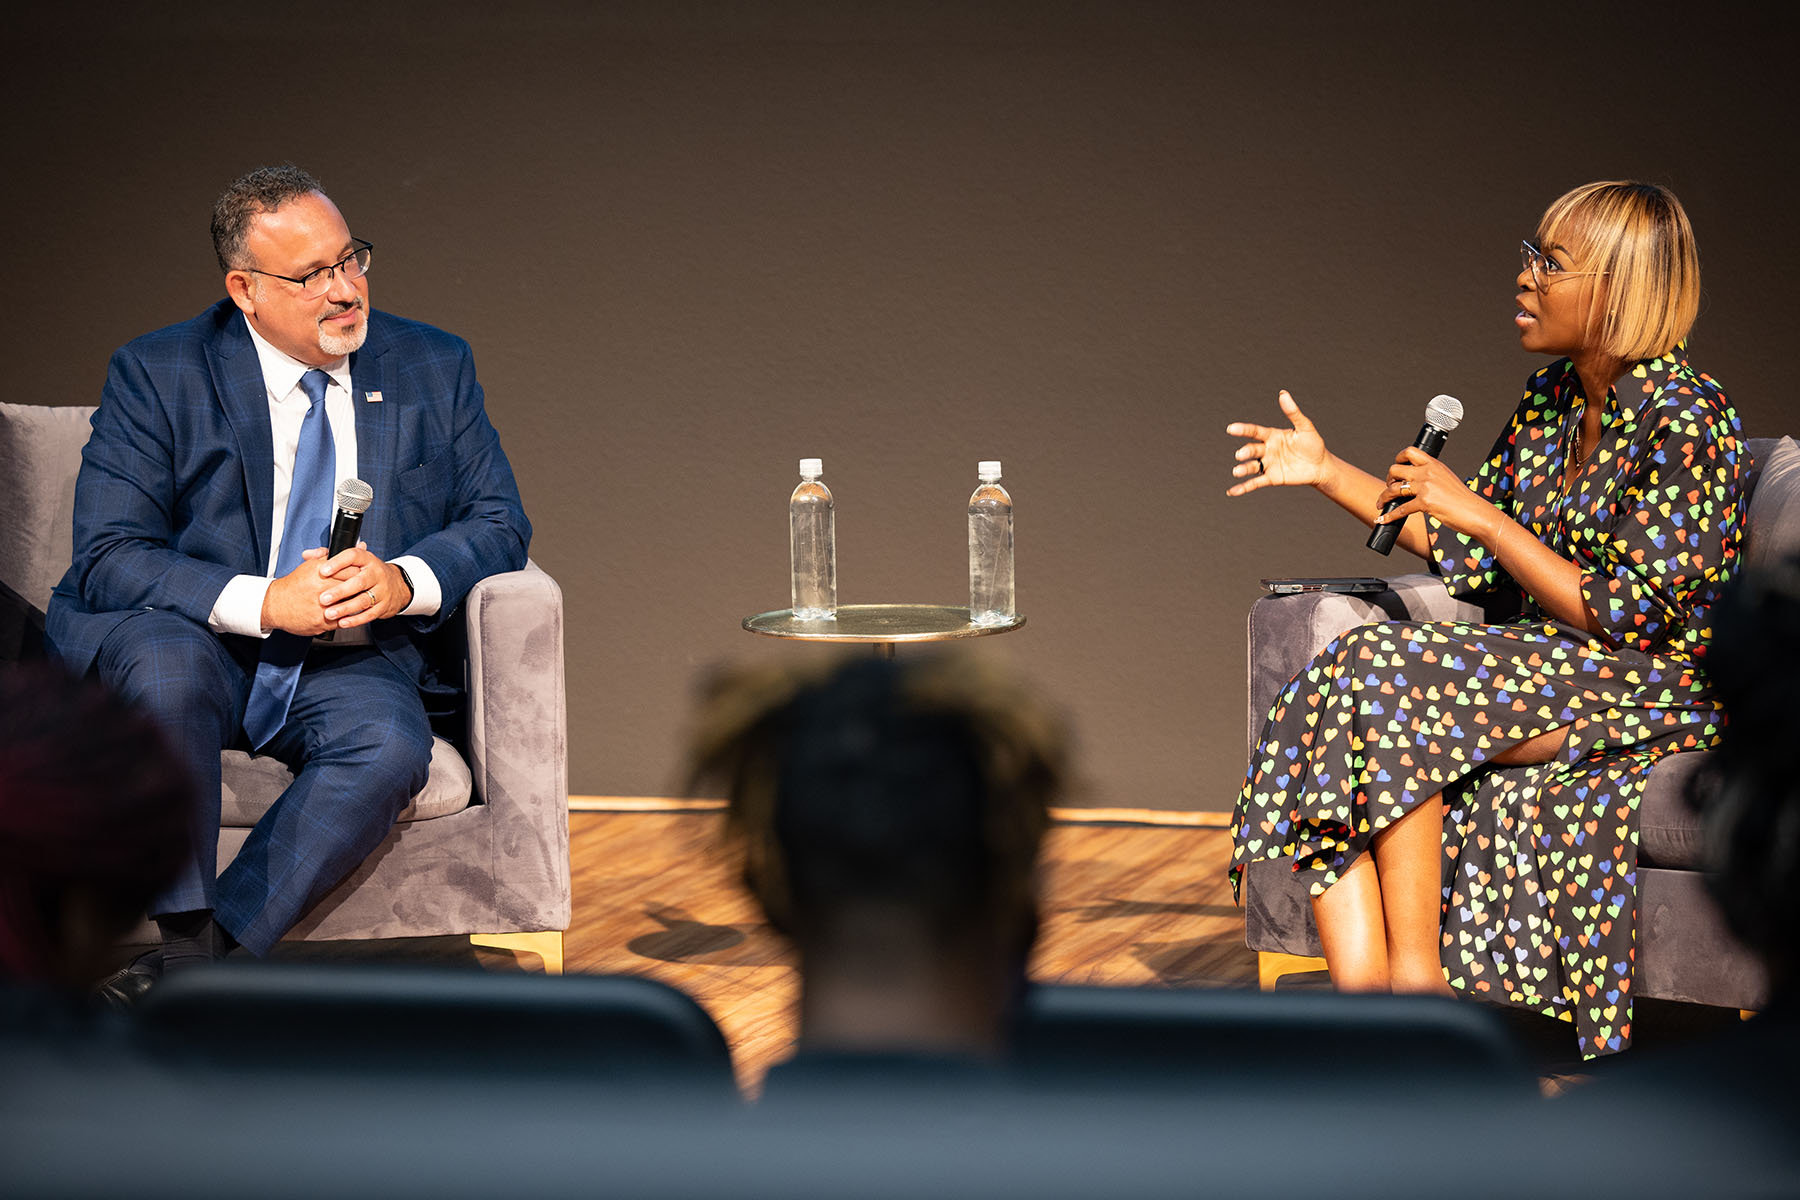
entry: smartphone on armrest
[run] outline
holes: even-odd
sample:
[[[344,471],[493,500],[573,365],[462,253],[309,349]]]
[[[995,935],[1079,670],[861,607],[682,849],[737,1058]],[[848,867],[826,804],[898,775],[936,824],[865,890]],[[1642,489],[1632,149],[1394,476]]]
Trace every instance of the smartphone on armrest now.
[[[1370,577],[1334,577],[1330,578],[1263,578],[1260,584],[1273,595],[1282,595],[1324,591],[1357,594],[1372,594],[1389,590],[1389,584],[1385,579]]]

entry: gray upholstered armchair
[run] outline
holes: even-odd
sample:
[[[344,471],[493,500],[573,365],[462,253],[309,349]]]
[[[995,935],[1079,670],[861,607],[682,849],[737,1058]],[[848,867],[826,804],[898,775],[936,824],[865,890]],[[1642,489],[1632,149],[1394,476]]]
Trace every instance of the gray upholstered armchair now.
[[[1652,771],[1640,807],[1636,994],[1645,997],[1748,1009],[1760,1007],[1767,999],[1767,981],[1759,964],[1730,934],[1702,882],[1700,824],[1683,799],[1686,784],[1706,752],[1667,755]],[[1253,604],[1248,620],[1249,742],[1253,752],[1277,694],[1327,643],[1355,625],[1384,620],[1483,619],[1480,608],[1451,598],[1436,576],[1416,574],[1392,578],[1388,592],[1363,596],[1325,592],[1263,597]],[[1266,861],[1249,867],[1243,889],[1247,946],[1259,952],[1260,974],[1265,989],[1289,971],[1323,969],[1322,952],[1306,891],[1283,862]],[[1800,547],[1800,448],[1792,438],[1751,440],[1751,495],[1745,563],[1756,566]]]
[[[566,729],[561,591],[534,563],[481,581],[466,598],[468,717],[466,758],[440,737],[435,746],[428,782],[375,852],[288,934],[288,939],[335,940],[466,934],[477,944],[537,953],[551,974],[562,970],[562,935],[571,917],[566,778]],[[0,664],[40,649],[44,612],[52,589],[71,559],[74,484],[94,408],[0,404]],[[292,778],[275,760],[226,751],[218,865],[230,863],[253,825]]]

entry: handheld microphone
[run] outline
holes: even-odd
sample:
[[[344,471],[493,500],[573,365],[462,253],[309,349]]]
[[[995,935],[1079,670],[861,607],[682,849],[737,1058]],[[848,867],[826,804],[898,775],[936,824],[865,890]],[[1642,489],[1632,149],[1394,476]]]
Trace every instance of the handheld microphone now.
[[[363,516],[372,503],[373,493],[371,486],[360,479],[351,478],[340,481],[335,494],[335,511],[327,549],[327,559],[357,544]],[[336,630],[332,629],[318,635],[320,640],[333,641]]]
[[[1463,416],[1463,407],[1460,401],[1450,395],[1440,394],[1427,403],[1425,414],[1425,423],[1412,444],[1434,458],[1439,456],[1449,433],[1457,427]],[[1376,523],[1366,545],[1384,556],[1390,553],[1405,522]],[[1382,514],[1386,515],[1404,503],[1408,497],[1396,497],[1383,507]]]

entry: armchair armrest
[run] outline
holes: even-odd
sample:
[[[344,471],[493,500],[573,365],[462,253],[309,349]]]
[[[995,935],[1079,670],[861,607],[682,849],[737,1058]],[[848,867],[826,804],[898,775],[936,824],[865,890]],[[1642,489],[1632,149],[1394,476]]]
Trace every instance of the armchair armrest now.
[[[500,889],[495,905],[519,930],[566,929],[570,916],[567,798],[567,744],[562,591],[555,581],[530,561],[523,570],[494,575],[477,582],[464,603],[468,650],[469,752],[476,794],[492,813],[495,858],[509,860],[508,869],[496,873]]]
[[[1358,625],[1386,620],[1483,620],[1485,613],[1478,605],[1451,598],[1440,578],[1424,572],[1388,578],[1389,591],[1366,595],[1331,592],[1311,592],[1260,597],[1250,608],[1247,633],[1249,706],[1246,750],[1253,752],[1275,700],[1281,689],[1332,640]]]

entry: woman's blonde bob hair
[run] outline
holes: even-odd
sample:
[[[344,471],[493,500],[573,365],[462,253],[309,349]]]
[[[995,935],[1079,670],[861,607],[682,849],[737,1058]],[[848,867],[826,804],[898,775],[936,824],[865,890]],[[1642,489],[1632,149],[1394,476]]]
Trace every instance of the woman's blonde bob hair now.
[[[1700,298],[1700,276],[1697,249],[1688,217],[1674,194],[1661,185],[1630,181],[1608,181],[1586,184],[1567,193],[1547,207],[1537,231],[1539,246],[1565,245],[1581,256],[1580,269],[1605,272],[1605,285],[1593,294],[1605,297],[1606,310],[1599,326],[1600,348],[1628,362],[1665,355],[1687,336],[1697,315]]]

